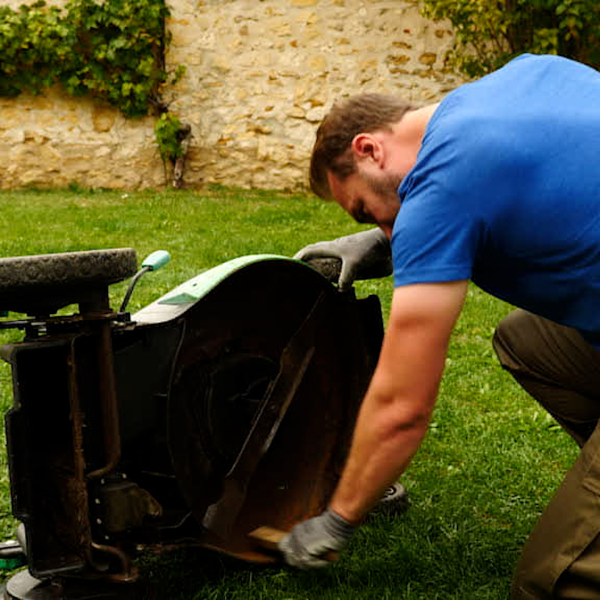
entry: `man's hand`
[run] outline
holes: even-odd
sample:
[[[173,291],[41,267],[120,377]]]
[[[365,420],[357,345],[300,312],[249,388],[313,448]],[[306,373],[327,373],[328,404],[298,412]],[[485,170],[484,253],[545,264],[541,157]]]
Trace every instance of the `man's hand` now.
[[[338,283],[340,290],[344,291],[348,290],[356,279],[369,279],[387,276],[392,273],[391,250],[388,238],[380,228],[369,230],[338,238],[331,241],[318,242],[307,246],[298,252],[293,258],[307,262],[315,258],[339,258],[342,262],[342,268]]]
[[[328,552],[342,550],[350,539],[356,528],[329,508],[320,515],[298,524],[290,532],[279,544],[279,549],[289,565],[302,569],[326,567],[330,562],[323,557]]]

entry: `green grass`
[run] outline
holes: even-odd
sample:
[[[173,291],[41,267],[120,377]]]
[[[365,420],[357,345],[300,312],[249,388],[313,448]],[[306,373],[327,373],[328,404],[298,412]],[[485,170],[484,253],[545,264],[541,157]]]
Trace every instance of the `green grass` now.
[[[376,514],[362,527],[340,562],[323,572],[296,572],[285,568],[249,566],[202,550],[180,550],[142,558],[142,573],[161,589],[160,598],[175,600],[212,599],[324,599],[497,600],[507,598],[513,567],[530,529],[578,451],[574,444],[498,366],[489,342],[495,325],[511,308],[472,287],[451,344],[446,371],[429,434],[402,481],[411,492],[411,509],[399,519]],[[336,205],[297,195],[214,188],[205,192],[145,192],[141,193],[95,192],[81,190],[8,192],[0,193],[0,256],[6,256],[127,246],[137,249],[139,259],[157,248],[170,251],[173,260],[164,269],[141,280],[129,306],[133,312],[197,273],[240,255],[259,253],[291,254],[308,243],[351,233],[359,229]],[[5,455],[0,474],[0,533],[6,537],[13,533]],[[357,295],[378,293],[387,316],[392,290],[390,279],[357,283]],[[0,364],[0,398],[4,412],[11,404],[10,374],[5,363]],[[117,306],[125,291],[125,283],[112,287],[113,306]]]

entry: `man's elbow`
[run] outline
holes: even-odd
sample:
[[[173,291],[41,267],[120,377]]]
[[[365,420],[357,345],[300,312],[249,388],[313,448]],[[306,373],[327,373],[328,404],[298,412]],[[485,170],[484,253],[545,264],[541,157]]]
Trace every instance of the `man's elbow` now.
[[[422,437],[427,429],[432,414],[433,402],[427,402],[411,405],[401,401],[388,402],[385,407],[381,409],[379,416],[376,420],[379,421],[379,428],[383,437],[395,437],[399,436],[404,437],[412,435],[418,437]]]

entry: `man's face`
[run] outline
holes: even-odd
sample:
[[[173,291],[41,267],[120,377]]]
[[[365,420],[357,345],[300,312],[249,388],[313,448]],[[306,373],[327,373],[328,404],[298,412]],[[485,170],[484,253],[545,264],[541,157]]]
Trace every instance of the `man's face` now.
[[[379,226],[387,236],[391,237],[394,222],[399,210],[399,199],[396,191],[402,180],[402,175],[386,172],[381,172],[375,175],[362,171],[359,165],[358,171],[341,180],[330,172],[328,172],[328,181],[332,195],[336,202],[359,223],[371,223]]]

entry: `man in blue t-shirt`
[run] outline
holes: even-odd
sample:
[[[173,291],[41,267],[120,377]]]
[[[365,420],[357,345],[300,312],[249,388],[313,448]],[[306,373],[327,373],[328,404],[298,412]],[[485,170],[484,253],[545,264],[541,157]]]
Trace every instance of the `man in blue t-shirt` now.
[[[311,162],[311,186],[318,195],[334,199],[359,222],[376,224],[380,228],[307,247],[297,257],[337,256],[343,260],[340,288],[348,287],[362,272],[389,263],[390,239],[395,287],[391,312],[380,360],[360,412],[347,464],[328,508],[322,515],[296,526],[280,545],[287,562],[300,567],[324,566],[323,553],[341,549],[386,488],[403,473],[425,435],[442,374],[449,337],[463,305],[469,279],[488,292],[520,308],[499,324],[493,343],[502,365],[556,418],[582,448],[581,456],[550,504],[522,554],[513,585],[513,599],[557,597],[600,598],[600,465],[600,431],[593,433],[600,417],[600,106],[600,73],[561,57],[524,55],[476,82],[459,87],[438,104],[416,108],[394,97],[362,94],[334,107],[319,128]]]

